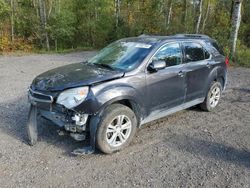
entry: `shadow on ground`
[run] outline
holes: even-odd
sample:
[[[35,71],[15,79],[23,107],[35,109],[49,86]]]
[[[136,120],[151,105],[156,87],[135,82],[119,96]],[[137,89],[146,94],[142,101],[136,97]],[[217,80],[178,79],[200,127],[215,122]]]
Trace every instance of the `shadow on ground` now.
[[[202,155],[204,157],[212,158],[221,161],[223,161],[248,168],[250,168],[250,152],[246,150],[242,149],[237,149],[231,146],[227,146],[227,145],[221,143],[217,143],[212,141],[204,140],[197,138],[184,135],[175,134],[169,139],[164,140],[171,146],[169,147],[174,147],[175,149],[190,153],[196,156]]]

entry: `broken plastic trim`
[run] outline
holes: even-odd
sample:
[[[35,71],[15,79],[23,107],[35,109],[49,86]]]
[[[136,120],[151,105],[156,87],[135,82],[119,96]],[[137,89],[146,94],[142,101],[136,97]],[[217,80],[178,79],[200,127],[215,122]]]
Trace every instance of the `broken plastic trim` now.
[[[37,102],[52,103],[54,101],[53,97],[51,95],[47,95],[39,92],[34,91],[30,88],[28,88],[28,97],[31,103],[33,102]],[[40,96],[41,98],[38,97]],[[49,99],[44,99],[47,98]]]

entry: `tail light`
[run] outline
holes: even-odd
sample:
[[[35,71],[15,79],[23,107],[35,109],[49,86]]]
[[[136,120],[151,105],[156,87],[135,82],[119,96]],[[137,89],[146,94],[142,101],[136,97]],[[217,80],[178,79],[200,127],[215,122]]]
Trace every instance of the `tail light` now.
[[[226,66],[229,67],[229,59],[230,58],[226,57],[225,62]]]

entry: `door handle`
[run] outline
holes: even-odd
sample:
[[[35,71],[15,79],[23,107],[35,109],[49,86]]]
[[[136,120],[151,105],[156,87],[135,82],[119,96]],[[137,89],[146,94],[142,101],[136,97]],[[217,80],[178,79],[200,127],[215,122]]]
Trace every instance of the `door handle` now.
[[[184,72],[182,71],[181,70],[178,74],[178,76],[183,77],[184,76]]]
[[[205,65],[209,68],[211,68],[211,67],[210,63],[208,63]]]

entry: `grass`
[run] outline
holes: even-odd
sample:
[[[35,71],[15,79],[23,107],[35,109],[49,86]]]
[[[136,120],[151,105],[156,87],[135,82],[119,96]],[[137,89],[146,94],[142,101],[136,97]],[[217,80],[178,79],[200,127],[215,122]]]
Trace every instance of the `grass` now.
[[[250,68],[250,48],[244,48],[242,49],[238,49],[236,56],[236,62],[232,64],[238,66],[246,67]]]

